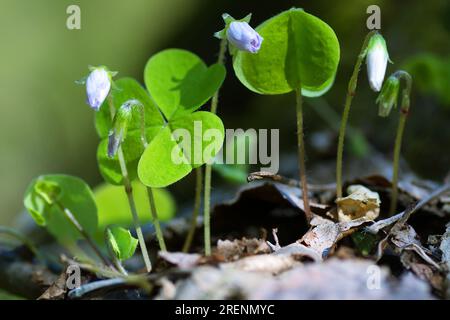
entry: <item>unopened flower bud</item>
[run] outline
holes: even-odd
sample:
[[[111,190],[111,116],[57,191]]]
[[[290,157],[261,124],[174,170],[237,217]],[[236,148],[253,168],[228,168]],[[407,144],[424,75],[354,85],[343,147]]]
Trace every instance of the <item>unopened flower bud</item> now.
[[[377,33],[370,38],[368,45],[368,49],[366,58],[368,77],[370,86],[374,91],[379,92],[382,86],[389,58],[385,40],[381,35]]]
[[[113,158],[116,154],[119,148],[121,143],[125,140],[127,132],[129,122],[132,116],[132,105],[128,100],[119,108],[114,118],[112,128],[109,133],[108,138],[108,157]]]
[[[88,76],[86,81],[87,101],[90,106],[97,112],[108,95],[111,87],[111,78],[109,72],[104,68],[100,67],[94,69]]]
[[[243,21],[234,21],[230,23],[226,33],[229,42],[240,50],[247,51],[253,53],[257,53],[261,46],[263,39],[247,22]]]
[[[397,107],[397,102],[400,85],[400,81],[395,75],[391,75],[385,82],[379,95],[376,101],[379,105],[379,110],[378,114],[382,117],[387,117],[392,109],[392,107]]]

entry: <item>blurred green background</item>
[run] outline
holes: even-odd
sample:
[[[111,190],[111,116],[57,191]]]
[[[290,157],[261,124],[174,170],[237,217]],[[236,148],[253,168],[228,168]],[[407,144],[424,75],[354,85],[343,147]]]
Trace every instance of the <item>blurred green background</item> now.
[[[22,210],[22,196],[29,181],[37,175],[45,173],[65,173],[79,176],[95,187],[101,180],[97,169],[95,152],[98,141],[93,124],[93,112],[85,103],[85,89],[73,83],[87,74],[87,65],[107,65],[110,69],[119,71],[119,76],[132,76],[142,82],[143,69],[148,58],[159,50],[176,47],[192,50],[210,64],[216,60],[218,41],[211,35],[223,27],[221,14],[227,12],[239,19],[252,11],[254,26],[273,15],[292,6],[301,7],[324,20],[333,27],[341,43],[341,61],[335,85],[324,98],[339,115],[342,109],[347,83],[366,32],[367,5],[379,4],[382,14],[382,32],[387,41],[391,59],[396,63],[389,66],[388,75],[418,54],[429,53],[450,65],[450,1],[443,0],[381,1],[370,0],[336,1],[191,0],[131,0],[127,1],[87,0],[83,1],[51,0],[0,0],[0,29],[1,39],[0,64],[0,96],[1,100],[0,137],[0,224],[12,225],[16,215]],[[422,177],[438,180],[442,179],[450,167],[450,106],[445,94],[450,92],[450,80],[445,76],[439,80],[440,90],[425,87],[434,80],[425,66],[416,73],[423,78],[421,88],[415,86],[412,104],[412,114],[407,125],[403,154],[412,169]],[[266,97],[255,95],[244,88],[235,77],[228,61],[228,75],[222,92],[219,112],[228,128],[279,128],[282,152],[295,154],[295,129],[293,99],[291,95]],[[397,113],[387,119],[377,118],[376,94],[369,90],[365,72],[361,72],[359,89],[355,99],[350,121],[353,126],[360,128],[367,139],[378,150],[390,156],[397,119]],[[325,121],[312,110],[306,110],[306,137],[330,128]],[[81,7],[81,30],[67,30],[66,25],[66,7],[75,3]],[[192,176],[173,188],[174,195],[181,201],[190,196]],[[309,163],[314,161],[314,155],[310,155]]]

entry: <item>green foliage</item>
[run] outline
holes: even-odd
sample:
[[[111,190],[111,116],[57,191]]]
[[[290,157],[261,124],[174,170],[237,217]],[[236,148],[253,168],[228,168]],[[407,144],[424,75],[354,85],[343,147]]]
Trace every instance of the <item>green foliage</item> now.
[[[107,242],[111,250],[120,261],[127,260],[133,256],[137,246],[138,240],[134,238],[131,234],[129,230],[116,226],[108,228],[106,232]]]
[[[224,139],[224,128],[222,122],[219,117],[209,112],[202,111],[171,120],[168,126],[161,130],[158,134],[151,142],[143,154],[139,162],[138,169],[138,175],[141,181],[148,186],[158,188],[167,186],[179,180],[191,172],[195,168],[200,166],[214,157],[220,149]],[[215,136],[209,141],[210,137],[204,136],[205,130],[214,129]],[[178,129],[182,129],[188,136],[180,135]],[[178,163],[174,160],[176,156]],[[195,126],[197,123],[197,130]]]
[[[303,96],[314,97],[319,96],[326,92],[333,84],[340,56],[339,42],[332,28],[318,18],[299,9],[293,9],[283,12],[259,25],[255,30],[265,39],[257,54],[240,51],[234,56],[233,65],[236,75],[243,84],[252,91],[262,94],[281,94],[290,92],[301,87]]]
[[[442,58],[432,54],[420,54],[409,59],[404,63],[403,68],[410,73],[414,81],[414,86],[424,93],[434,95],[443,105],[450,106],[450,57]]]
[[[188,51],[179,49],[169,49],[160,52],[150,58],[145,68],[144,75],[145,83],[151,95],[165,116],[169,120],[193,112],[210,99],[213,95],[220,87],[225,78],[226,71],[223,65],[215,64],[209,67],[196,55]]]
[[[97,228],[97,209],[92,192],[88,185],[82,180],[76,177],[65,175],[42,175],[32,181],[26,191],[24,199],[24,205],[37,224],[41,226],[45,226],[52,235],[61,243],[65,245],[73,244],[77,240],[82,238],[78,231],[67,219],[58,204],[70,210],[75,217],[88,234],[94,234]]]
[[[116,225],[124,227],[131,227],[133,224],[132,217],[124,188],[121,186],[110,185],[105,183],[94,189],[94,195],[98,210],[98,233],[102,238],[105,228],[110,225]],[[153,191],[158,218],[162,221],[167,221],[174,217],[176,210],[175,202],[172,196],[167,190],[161,189],[153,189]],[[132,184],[134,198],[137,208],[139,219],[143,224],[151,221],[151,216],[147,191],[145,186],[138,181],[134,181]]]
[[[135,80],[131,78],[123,78],[115,82],[117,88],[112,91],[111,96],[114,112],[118,110],[123,103],[131,99],[135,99],[142,103],[144,107],[146,134],[147,141],[151,141],[163,126],[164,121],[156,106],[145,89]],[[97,159],[100,171],[105,180],[109,183],[117,185],[122,184],[122,176],[117,155],[112,158],[107,157],[108,141],[108,134],[112,126],[111,114],[110,110],[109,101],[107,100],[96,114],[96,129],[101,139],[97,151]],[[141,141],[140,135],[141,122],[140,113],[138,108],[132,108],[132,115],[127,127],[127,136],[121,145],[123,150],[126,163],[130,179],[135,179],[137,176],[137,165],[144,148]]]
[[[145,69],[145,81],[149,91],[168,120],[168,124],[158,132],[142,155],[138,165],[138,177],[147,186],[156,188],[165,187],[179,180],[191,172],[193,168],[199,167],[214,157],[220,149],[224,139],[224,129],[223,124],[219,117],[209,112],[194,112],[211,97],[219,88],[225,78],[225,70],[223,66],[217,64],[208,68],[201,59],[188,51],[176,49],[170,49],[161,52],[150,58]],[[210,129],[214,129],[209,131],[213,136],[208,137],[206,133]]]

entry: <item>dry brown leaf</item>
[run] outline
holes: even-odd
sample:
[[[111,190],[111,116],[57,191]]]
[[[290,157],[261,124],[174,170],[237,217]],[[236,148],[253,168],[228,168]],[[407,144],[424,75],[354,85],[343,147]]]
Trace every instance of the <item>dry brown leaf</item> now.
[[[37,299],[40,300],[57,300],[64,299],[65,296],[67,292],[66,282],[67,278],[67,276],[66,272],[63,272],[53,284]]]
[[[246,256],[264,253],[269,253],[270,251],[269,245],[264,240],[252,238],[253,239],[248,239],[244,237],[241,240],[237,239],[232,241],[228,240],[218,240],[214,255],[222,257],[221,261],[222,260],[227,261],[231,261],[236,260],[244,256]]]
[[[235,269],[245,271],[258,272],[262,272],[274,274],[277,274],[287,270],[300,263],[292,257],[288,255],[280,255],[267,254],[263,255],[259,255],[247,257],[241,259],[234,262],[224,263],[220,265],[221,268],[226,269]]]
[[[378,193],[370,190],[362,185],[352,185],[347,188],[348,197],[346,197],[335,199],[338,206],[338,215],[339,221],[343,222],[365,217],[368,220],[375,220],[379,216],[380,208],[380,198]]]
[[[447,298],[450,297],[450,224],[449,222],[446,226],[446,231],[443,235],[441,239],[440,249],[442,253],[442,263],[445,265],[446,269],[446,286],[447,290],[446,294]]]
[[[356,228],[369,221],[365,218],[361,218],[345,222],[336,223],[330,220],[317,216],[315,216],[311,221],[311,225],[315,226],[303,236],[300,242],[305,243],[306,246],[314,250],[322,257],[326,257],[338,241],[353,231],[352,229]]]

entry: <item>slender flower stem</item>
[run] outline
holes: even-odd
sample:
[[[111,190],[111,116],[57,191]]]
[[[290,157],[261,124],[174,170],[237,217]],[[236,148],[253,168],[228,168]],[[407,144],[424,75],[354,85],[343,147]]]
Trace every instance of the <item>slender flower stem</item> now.
[[[147,272],[151,272],[152,268],[151,262],[149,258],[143,233],[140,224],[133,195],[131,183],[129,179],[125,161],[122,149],[120,146],[118,152],[118,157],[121,170],[123,178],[123,183],[128,200],[130,208],[132,215],[134,225],[138,239],[141,251],[146,268]]]
[[[100,259],[106,265],[112,266],[111,262],[105,257],[103,255],[91,237],[84,229],[70,210],[63,205],[60,201],[55,201],[55,203],[58,208],[65,216],[69,221],[78,231],[86,240],[89,245]]]
[[[146,186],[148,196],[150,211],[152,217],[152,221],[155,227],[156,235],[161,251],[167,251],[166,246],[164,239],[157,212],[155,202],[152,188]],[[140,117],[141,141],[143,145],[144,149],[147,148],[148,144],[146,137],[145,122],[145,112],[143,104],[139,104]]]
[[[188,253],[191,246],[197,225],[197,220],[200,209],[201,201],[201,196],[203,187],[202,182],[203,184],[203,171],[201,167],[196,169],[196,180],[195,197],[195,201],[193,211],[190,228],[184,243],[182,251]]]
[[[126,193],[129,205],[133,220],[134,225],[138,239],[141,251],[142,256],[146,267],[147,272],[151,272],[152,268],[151,262],[149,258],[144,237],[141,229],[139,220],[133,195],[131,183],[128,176],[128,172],[121,145],[118,150],[118,157],[122,175],[124,188]],[[115,111],[113,101],[110,94],[108,97],[111,119],[113,121]]]
[[[356,92],[358,77],[362,63],[367,53],[367,49],[370,38],[377,32],[375,31],[370,31],[367,35],[364,41],[363,45],[359,54],[351,77],[349,82],[348,87],[339,133],[338,146],[337,152],[336,175],[336,194],[337,198],[342,198],[342,172],[343,154],[346,126],[348,120],[351,104]]]
[[[154,197],[152,188],[148,187],[147,186],[148,199],[149,197],[150,210],[152,217],[152,221],[155,227],[156,234],[157,238],[160,248],[161,251],[167,251],[166,246],[164,239],[163,234],[158,217],[156,209]]]
[[[391,217],[395,213],[397,208],[398,188],[399,164],[402,141],[403,134],[407,117],[409,112],[410,104],[410,95],[412,83],[412,77],[406,72],[401,70],[395,72],[394,75],[400,79],[405,79],[405,87],[402,92],[402,98],[400,112],[400,116],[396,136],[394,148],[393,165],[393,176],[392,181],[391,200],[389,213]]]
[[[210,202],[211,180],[211,171],[212,167],[210,165],[206,165],[205,172],[205,177],[204,200],[204,239],[205,255],[207,256],[211,255],[211,241],[210,218]]]
[[[205,255],[207,256],[211,255],[211,241],[210,218],[210,203],[211,181],[211,171],[212,169],[211,164],[206,164],[205,172],[204,195],[204,237]],[[218,59],[218,63],[223,65],[224,63],[227,44],[227,40],[225,38],[220,41],[220,47]],[[218,89],[212,98],[211,107],[211,112],[216,115],[218,105],[219,95],[219,91]]]
[[[307,221],[310,222],[312,218],[312,214],[310,209],[308,193],[308,189],[306,177],[305,154],[304,140],[303,125],[303,101],[302,96],[301,89],[296,89],[296,103],[297,125],[297,134],[299,165],[299,173],[302,189],[302,194],[304,206],[304,210],[306,217]]]

